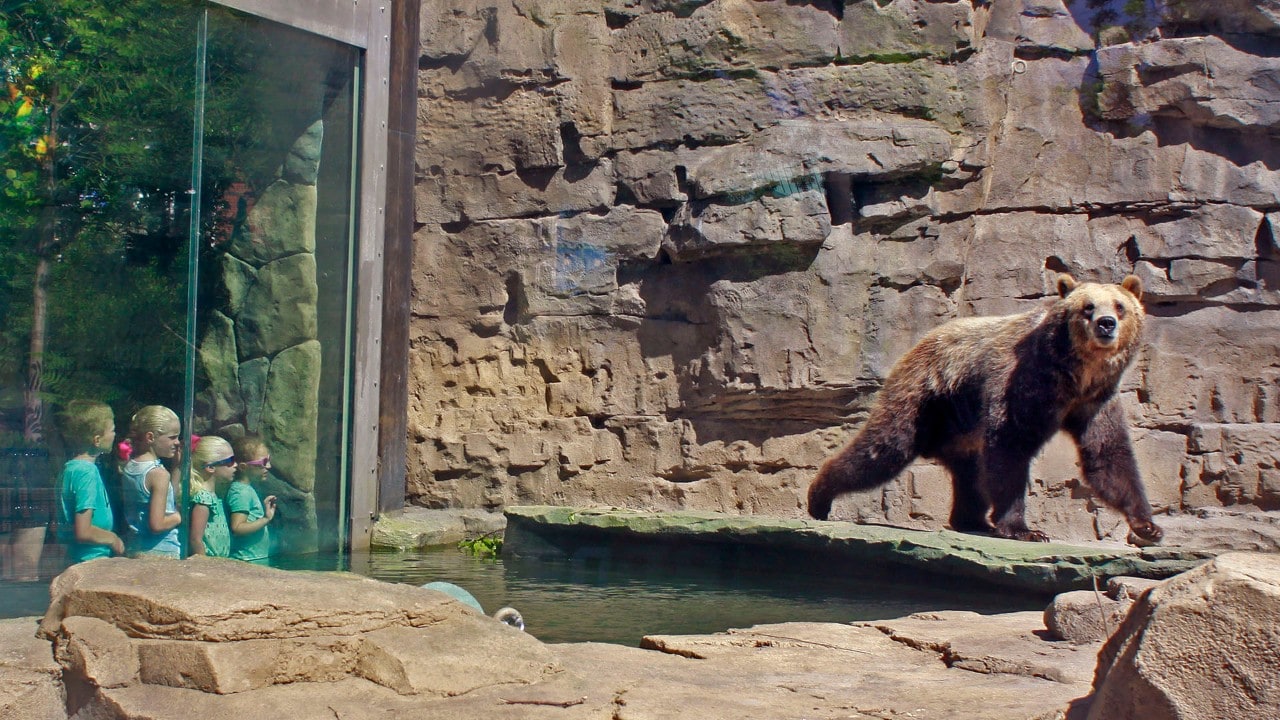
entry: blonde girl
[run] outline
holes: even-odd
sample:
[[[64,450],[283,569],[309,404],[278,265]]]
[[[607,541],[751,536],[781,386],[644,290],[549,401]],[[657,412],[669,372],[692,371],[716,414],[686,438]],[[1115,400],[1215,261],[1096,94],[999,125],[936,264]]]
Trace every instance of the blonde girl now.
[[[192,453],[191,460],[192,477],[191,482],[189,545],[190,555],[206,555],[216,557],[228,557],[230,550],[230,532],[223,504],[217,493],[218,489],[225,489],[235,477],[236,461],[231,445],[223,438],[215,436],[204,436],[199,439]]]
[[[135,534],[130,543],[130,555],[179,558],[181,554],[181,544],[177,528],[181,522],[171,475],[161,461],[173,458],[178,451],[180,424],[177,415],[167,407],[152,405],[138,410],[131,419],[130,428],[132,455],[123,471],[124,501],[128,521]]]

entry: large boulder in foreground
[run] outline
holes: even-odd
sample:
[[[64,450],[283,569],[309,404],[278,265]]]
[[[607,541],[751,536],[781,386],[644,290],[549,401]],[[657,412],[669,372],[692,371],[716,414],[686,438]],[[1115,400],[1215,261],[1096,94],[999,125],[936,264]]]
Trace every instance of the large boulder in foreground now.
[[[481,615],[442,593],[339,573],[294,573],[225,560],[97,560],[70,568],[52,584],[53,602],[42,623],[38,640],[32,620],[0,622],[0,718],[149,720],[287,718],[503,720],[697,717],[701,720],[764,720],[910,717],[923,720],[1173,719],[1280,717],[1274,620],[1280,607],[1280,555],[1232,554],[1145,591],[1100,655],[1101,641],[1051,641],[1038,611],[993,615],[942,611],[863,623],[781,623],[706,635],[645,637],[642,649],[599,643],[542,644],[534,637]]]
[[[33,636],[34,624],[30,618],[0,619],[0,718],[28,720],[66,720],[67,715],[59,681],[60,669],[49,650],[49,644]]]
[[[1094,681],[1095,694],[1088,716],[1089,720],[1219,720],[1223,718],[1280,718],[1280,637],[1276,632],[1276,618],[1280,616],[1280,555],[1231,552],[1153,588],[1134,604],[1123,624],[1101,649]]]
[[[600,643],[547,644],[471,610],[442,593],[339,573],[288,572],[226,560],[195,558],[185,560],[97,560],[70,568],[51,585],[52,603],[39,632],[54,645],[31,637],[35,624],[25,621],[26,651],[0,674],[0,719],[10,707],[50,720],[73,718],[242,720],[246,717],[491,720],[697,717],[712,720],[913,716],[922,720],[1040,720],[1087,692],[1097,643],[1083,646],[1043,639],[1039,612],[1024,612],[990,617],[969,613],[936,613],[874,624],[785,623],[699,636],[651,636],[643,649]]]
[[[531,636],[486,617],[439,592],[375,581],[344,573],[292,573],[234,561],[198,557],[183,561],[110,559],[72,566],[51,585],[52,602],[38,633],[53,642],[70,709],[86,707],[109,718],[145,715],[154,700],[171,696],[175,708],[205,708],[200,716],[213,717],[237,703],[209,704],[214,697],[247,694],[262,698],[285,694],[286,686],[345,687],[337,696],[386,707],[398,698],[449,698],[491,686],[528,686],[560,671],[548,648]],[[173,695],[170,688],[198,692]]]

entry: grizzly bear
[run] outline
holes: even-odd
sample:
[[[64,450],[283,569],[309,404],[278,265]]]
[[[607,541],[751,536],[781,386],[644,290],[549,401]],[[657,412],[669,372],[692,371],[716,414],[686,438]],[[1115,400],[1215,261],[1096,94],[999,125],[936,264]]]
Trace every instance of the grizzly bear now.
[[[1032,460],[1053,434],[1064,429],[1077,444],[1085,481],[1103,502],[1125,514],[1134,543],[1158,543],[1164,532],[1154,523],[1133,452],[1124,413],[1116,394],[1117,385],[1139,346],[1144,317],[1141,279],[1130,274],[1119,284],[1078,283],[1065,273],[1057,279],[1058,295],[1045,308],[1010,316],[955,319],[931,331],[893,367],[861,431],[841,450],[823,464],[808,490],[808,511],[813,518],[826,519],[836,496],[888,483],[916,457],[935,459],[949,471],[954,491],[949,526],[958,531],[992,533],[999,537],[1047,542],[1046,534],[1028,528],[1024,514]]]

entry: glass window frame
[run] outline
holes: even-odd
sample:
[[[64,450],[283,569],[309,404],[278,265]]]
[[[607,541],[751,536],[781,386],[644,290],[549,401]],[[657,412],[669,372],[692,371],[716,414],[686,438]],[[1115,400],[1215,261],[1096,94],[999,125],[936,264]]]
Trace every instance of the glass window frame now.
[[[357,219],[353,297],[355,311],[349,427],[348,549],[367,550],[379,506],[379,441],[381,346],[383,315],[384,261],[383,239],[386,227],[388,140],[388,109],[391,65],[392,9],[388,0],[309,0],[305,5],[291,0],[211,0],[218,4],[358,47],[364,51],[363,80],[359,95],[362,114],[360,121]],[[403,505],[403,491],[395,503]]]

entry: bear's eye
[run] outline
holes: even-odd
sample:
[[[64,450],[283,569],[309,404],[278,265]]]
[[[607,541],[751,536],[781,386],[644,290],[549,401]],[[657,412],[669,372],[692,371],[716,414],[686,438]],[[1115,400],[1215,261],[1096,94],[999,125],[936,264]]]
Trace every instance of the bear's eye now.
[[[1117,302],[1115,306],[1116,314],[1119,319],[1123,319],[1125,317],[1126,309],[1122,303]]]
[[[1095,310],[1095,307],[1093,303],[1088,303],[1083,306],[1082,310],[1083,314],[1087,317],[1091,317]]]

